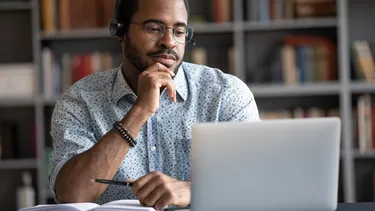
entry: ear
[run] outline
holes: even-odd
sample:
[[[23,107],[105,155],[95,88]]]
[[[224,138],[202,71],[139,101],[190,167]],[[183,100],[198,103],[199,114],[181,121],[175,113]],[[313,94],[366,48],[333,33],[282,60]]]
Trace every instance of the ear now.
[[[127,36],[126,38],[127,34],[122,35],[124,36],[118,37],[119,44],[120,43],[124,43],[125,45],[126,41]]]
[[[119,43],[123,43],[125,39],[123,38],[125,37],[121,37],[119,38],[118,39]]]

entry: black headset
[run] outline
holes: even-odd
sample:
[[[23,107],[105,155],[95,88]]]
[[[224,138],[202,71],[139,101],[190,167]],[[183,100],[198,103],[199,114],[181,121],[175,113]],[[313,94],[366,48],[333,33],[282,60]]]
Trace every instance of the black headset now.
[[[120,7],[122,0],[116,0],[115,8],[114,12],[114,16],[113,17],[110,21],[109,27],[110,35],[112,36],[119,37],[117,38],[123,37],[125,32],[124,27],[124,25],[120,19],[119,15],[120,13]]]
[[[124,36],[125,32],[124,24],[120,18],[120,6],[122,2],[122,0],[116,0],[114,15],[110,21],[109,27],[110,35],[115,37],[120,38]],[[196,44],[194,40],[192,38],[191,42],[194,47]]]

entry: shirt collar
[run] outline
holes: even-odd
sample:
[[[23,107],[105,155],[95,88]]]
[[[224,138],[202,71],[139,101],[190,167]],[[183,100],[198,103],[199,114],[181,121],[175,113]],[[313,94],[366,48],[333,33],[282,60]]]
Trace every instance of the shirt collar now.
[[[112,97],[113,101],[116,103],[123,97],[127,95],[132,95],[136,96],[135,94],[126,81],[122,71],[121,64],[117,72],[114,83]],[[175,81],[176,87],[176,91],[177,93],[182,99],[184,102],[187,98],[188,94],[188,90],[186,78],[184,71],[183,65],[182,64],[179,68],[177,73],[174,79]]]
[[[115,78],[112,96],[113,101],[116,103],[123,97],[127,95],[134,95],[135,97],[135,94],[126,81],[122,71],[122,67],[120,64],[120,67],[119,67]]]
[[[181,65],[178,70],[176,75],[174,79],[175,81],[176,87],[176,91],[177,93],[182,99],[184,101],[187,99],[188,95],[188,87],[184,70],[183,65]]]

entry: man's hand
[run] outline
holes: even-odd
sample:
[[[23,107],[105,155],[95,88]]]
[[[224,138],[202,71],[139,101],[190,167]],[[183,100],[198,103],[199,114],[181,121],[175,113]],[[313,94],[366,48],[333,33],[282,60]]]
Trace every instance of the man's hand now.
[[[136,105],[140,107],[146,111],[150,116],[155,113],[159,106],[160,95],[162,88],[167,87],[170,99],[174,102],[176,101],[176,95],[175,86],[174,82],[172,78],[175,75],[174,72],[169,69],[165,66],[159,63],[155,63],[155,64],[151,66],[139,75],[138,84],[138,96],[137,100]]]
[[[167,206],[172,205],[182,207],[190,205],[191,195],[191,183],[189,182],[176,180],[162,173],[158,172],[152,172],[142,177],[135,181],[132,188],[132,192],[139,200],[142,205],[147,206],[153,207],[158,210],[161,210]]]

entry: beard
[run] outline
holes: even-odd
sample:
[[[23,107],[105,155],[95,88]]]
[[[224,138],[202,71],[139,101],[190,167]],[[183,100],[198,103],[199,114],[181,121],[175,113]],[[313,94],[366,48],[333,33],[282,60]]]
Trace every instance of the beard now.
[[[133,44],[132,41],[129,36],[124,36],[126,37],[125,54],[125,55],[128,60],[140,73],[144,71],[152,65],[153,64],[149,65],[148,66],[147,61],[142,60],[139,52]],[[149,57],[160,54],[168,54],[173,55],[176,59],[176,61],[181,61],[177,64],[176,68],[172,69],[171,70],[177,74],[177,72],[182,63],[182,61],[179,56],[174,50],[166,48],[161,48],[160,50],[152,52],[148,52],[147,55]]]
[[[131,40],[129,37],[130,36],[124,36],[126,37],[125,54],[126,57],[131,64],[140,72],[142,72],[148,68],[148,66],[146,62],[142,60],[138,50],[136,49]]]

